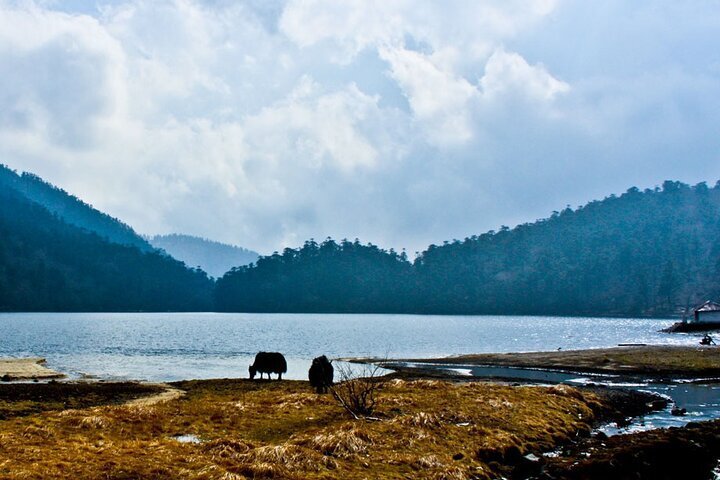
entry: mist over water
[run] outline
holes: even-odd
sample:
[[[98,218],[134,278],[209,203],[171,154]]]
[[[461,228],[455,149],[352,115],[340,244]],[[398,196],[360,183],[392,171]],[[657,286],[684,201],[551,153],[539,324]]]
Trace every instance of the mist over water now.
[[[306,379],[311,359],[323,353],[331,358],[365,356],[394,358],[405,357],[436,357],[470,353],[538,351],[611,347],[621,343],[696,345],[699,339],[698,335],[666,334],[657,331],[671,324],[673,320],[594,318],[488,316],[439,316],[340,314],[234,314],[212,313],[2,313],[0,317],[3,333],[0,355],[13,357],[38,356],[46,358],[49,366],[73,377],[89,375],[104,379],[130,379],[164,381],[199,378],[248,377],[247,368],[258,351],[280,351],[288,360],[287,379]]]

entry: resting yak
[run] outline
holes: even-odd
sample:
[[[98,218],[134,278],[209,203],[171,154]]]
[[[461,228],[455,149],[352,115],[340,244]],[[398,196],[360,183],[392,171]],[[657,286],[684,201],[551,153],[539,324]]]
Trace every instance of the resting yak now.
[[[276,352],[259,352],[256,355],[253,365],[249,366],[250,379],[254,379],[256,373],[260,373],[262,380],[263,374],[268,373],[268,379],[271,379],[270,374],[274,373],[278,374],[278,380],[282,380],[282,374],[287,371],[287,364],[283,354]]]
[[[333,381],[334,369],[331,363],[324,354],[323,355],[314,359],[308,373],[310,384],[315,388],[317,393],[325,393],[328,387],[333,385]]]

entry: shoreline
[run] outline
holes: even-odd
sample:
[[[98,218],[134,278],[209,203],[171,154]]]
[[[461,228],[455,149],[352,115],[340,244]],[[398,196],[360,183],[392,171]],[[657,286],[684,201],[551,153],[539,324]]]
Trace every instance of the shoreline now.
[[[687,379],[692,378],[713,378],[720,377],[720,346],[663,346],[641,345],[594,349],[539,352],[470,354],[437,358],[404,358],[387,360],[364,358],[346,359],[356,363],[377,362],[386,365],[402,363],[415,363],[433,365],[464,365],[482,367],[504,367],[616,375],[624,376],[641,375],[657,378]]]
[[[533,466],[533,473],[547,480],[581,479],[634,478],[646,479],[667,478],[710,479],[720,463],[720,418],[702,421],[691,421],[682,427],[674,426],[609,436],[600,431],[559,444],[550,456],[540,456]],[[674,382],[687,379],[708,380],[720,384],[720,347],[676,347],[639,345],[590,350],[464,355],[430,359],[396,359],[380,362],[384,367],[392,369],[401,377],[426,376],[431,378],[464,379],[469,378],[442,367],[497,367],[510,369],[547,371],[615,376],[624,381],[643,376],[647,379]],[[616,423],[620,428],[623,414],[629,416],[625,420],[628,424],[656,409],[663,410],[669,408],[669,400],[643,403],[642,397],[633,398],[632,394],[643,393],[635,388],[606,386],[602,387],[591,384],[577,387],[580,391],[591,391],[607,405],[612,405],[619,413],[616,418],[600,415],[599,420],[608,424]],[[532,380],[506,379],[515,385],[535,382]],[[482,381],[484,377],[473,377]]]
[[[69,451],[72,458],[83,459],[88,445],[111,439],[109,446],[97,451],[98,459],[116,459],[124,452],[116,468],[142,476],[147,466],[157,463],[172,477],[183,458],[194,458],[193,470],[200,476],[207,468],[245,475],[272,475],[276,478],[326,478],[335,474],[350,478],[394,478],[410,475],[416,478],[438,478],[447,470],[465,478],[524,478],[524,473],[549,479],[606,478],[609,471],[621,479],[651,464],[663,465],[664,472],[685,473],[682,455],[691,455],[696,466],[688,479],[701,478],[717,463],[715,451],[720,433],[720,421],[695,423],[682,427],[608,437],[594,429],[601,424],[622,422],[667,406],[667,401],[635,389],[561,385],[540,387],[443,374],[427,376],[422,370],[391,374],[376,379],[381,383],[379,408],[372,421],[350,419],[329,395],[316,395],[306,380],[254,381],[243,379],[190,380],[151,385],[132,382],[104,382],[0,383],[0,405],[4,405],[0,421],[0,431],[18,457],[17,467],[26,473],[37,473],[34,458],[22,456],[29,447],[46,453],[47,465],[59,478],[94,478],[107,463],[76,463],[73,471],[53,470],[54,450]],[[133,431],[121,450],[116,451],[111,442],[121,442]],[[457,356],[439,360],[439,364],[457,362]],[[672,444],[678,453],[668,453],[667,444]],[[639,478],[653,478],[654,470]]]
[[[0,381],[5,382],[13,381],[36,380],[46,380],[67,378],[65,374],[51,369],[45,366],[46,359],[39,357],[30,357],[28,358],[0,358]]]
[[[542,465],[531,458],[543,458],[543,453],[572,444],[577,439],[590,437],[597,423],[619,421],[648,410],[654,395],[597,388],[515,386],[494,382],[387,378],[379,378],[378,403],[371,419],[352,419],[330,395],[317,395],[307,381],[228,379],[180,381],[162,385],[68,382],[0,384],[0,432],[7,453],[15,459],[11,470],[0,470],[11,479],[52,475],[56,478],[96,478],[108,468],[117,473],[140,478],[180,478],[205,478],[209,470],[219,477],[237,474],[239,478],[385,478],[514,478],[519,471],[537,473]],[[94,453],[90,461],[86,454],[90,448]],[[62,468],[71,461],[73,469]],[[447,472],[453,472],[453,477],[442,477]]]

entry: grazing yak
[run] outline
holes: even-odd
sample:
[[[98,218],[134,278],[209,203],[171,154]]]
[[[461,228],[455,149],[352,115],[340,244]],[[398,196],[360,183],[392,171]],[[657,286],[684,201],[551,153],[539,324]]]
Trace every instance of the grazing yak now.
[[[311,386],[313,386],[318,394],[326,392],[328,387],[333,385],[333,381],[334,369],[331,363],[324,354],[323,355],[314,359],[310,368],[308,375]]]
[[[259,352],[256,356],[253,365],[249,366],[250,379],[254,379],[256,373],[260,373],[262,380],[263,374],[268,373],[268,379],[271,379],[270,374],[274,373],[278,374],[278,380],[282,380],[282,374],[287,371],[287,364],[283,354],[276,352]]]

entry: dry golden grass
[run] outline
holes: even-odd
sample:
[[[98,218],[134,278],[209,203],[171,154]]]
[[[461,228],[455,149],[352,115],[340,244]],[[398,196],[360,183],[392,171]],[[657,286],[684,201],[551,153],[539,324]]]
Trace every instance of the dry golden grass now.
[[[172,478],[237,480],[246,478],[299,479],[373,478],[417,478],[440,479],[490,478],[494,476],[488,453],[517,449],[520,453],[539,452],[587,428],[593,417],[594,396],[569,388],[514,387],[481,383],[458,384],[436,381],[388,381],[378,390],[377,421],[353,420],[327,395],[317,396],[305,381],[255,382],[240,380],[182,382],[176,386],[188,393],[182,397],[152,405],[116,405],[46,412],[0,421],[0,479],[145,479]],[[201,443],[181,443],[173,437],[190,433],[201,439]]]
[[[555,368],[560,369],[618,373],[635,373],[663,375],[670,374],[684,376],[713,376],[720,375],[720,346],[634,346],[599,349],[496,354],[477,354],[435,359],[419,359],[411,360],[441,364],[461,364],[506,366],[540,368]]]

